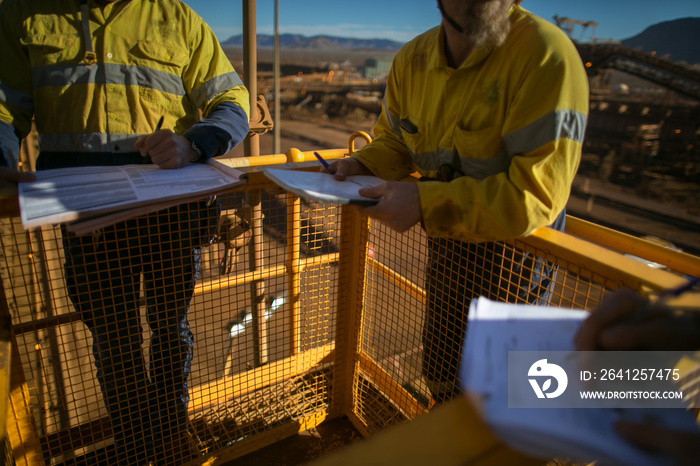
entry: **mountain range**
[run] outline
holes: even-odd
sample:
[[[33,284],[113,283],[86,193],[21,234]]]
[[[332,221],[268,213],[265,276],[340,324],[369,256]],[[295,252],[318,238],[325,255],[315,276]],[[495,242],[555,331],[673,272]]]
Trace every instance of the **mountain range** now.
[[[347,38],[322,35],[310,37],[297,34],[280,34],[279,38],[280,48],[318,50],[331,50],[335,49],[342,50],[398,50],[404,43],[383,39],[367,39]],[[274,45],[274,35],[257,34],[257,47],[262,48],[272,48]],[[222,45],[237,46],[243,46],[243,35],[239,35],[231,37],[222,43]]]
[[[690,64],[700,63],[700,18],[689,17],[658,23],[650,26],[640,33],[634,36],[621,41],[622,45],[649,52],[655,52],[659,56],[665,56],[674,61],[681,61]],[[309,37],[298,34],[280,34],[279,39],[281,48],[301,50],[398,50],[404,43],[385,39],[360,39],[320,35]],[[273,35],[257,34],[257,46],[261,48],[272,48],[274,43]],[[229,37],[222,45],[238,47],[243,46],[243,35]]]
[[[621,41],[622,45],[648,52],[656,52],[657,56],[665,56],[674,61],[692,64],[700,63],[700,18],[694,17],[689,17],[653,24],[637,35]]]

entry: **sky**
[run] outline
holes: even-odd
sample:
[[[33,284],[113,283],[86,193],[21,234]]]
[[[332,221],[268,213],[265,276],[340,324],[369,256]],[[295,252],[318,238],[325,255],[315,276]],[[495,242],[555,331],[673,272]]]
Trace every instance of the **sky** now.
[[[323,35],[370,39],[381,38],[404,42],[440,23],[440,17],[435,0],[279,0],[279,33],[290,33],[308,36]],[[521,6],[552,22],[554,15],[582,21],[595,21],[598,25],[594,28],[575,27],[572,37],[579,40],[589,40],[591,36],[601,39],[618,40],[629,38],[643,31],[646,27],[659,22],[688,17],[700,17],[700,0],[523,0]],[[242,32],[242,0],[183,0],[204,18],[221,42]],[[272,34],[274,25],[274,0],[257,0],[257,33]]]

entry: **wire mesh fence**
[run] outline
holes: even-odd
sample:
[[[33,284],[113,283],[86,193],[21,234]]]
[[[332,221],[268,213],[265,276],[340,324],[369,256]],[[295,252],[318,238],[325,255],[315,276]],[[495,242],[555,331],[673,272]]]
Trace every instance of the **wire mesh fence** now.
[[[25,443],[32,437],[42,462],[52,464],[89,462],[179,464],[241,442],[292,420],[301,423],[329,407],[332,375],[330,358],[334,345],[336,303],[338,215],[334,208],[314,208],[275,191],[235,192],[212,202],[196,202],[115,225],[84,236],[75,236],[56,225],[24,232],[17,218],[2,219],[2,276],[7,314],[11,316],[15,340],[15,363],[26,388],[25,407],[15,406],[13,416],[26,421],[23,430],[14,427],[14,443]]]
[[[547,246],[527,239],[504,243],[470,244],[427,237],[419,226],[402,235],[360,216],[350,208],[308,203],[274,188],[260,176],[257,181],[210,202],[196,202],[129,221],[77,238],[55,225],[25,232],[16,217],[0,219],[2,250],[0,270],[5,295],[0,308],[12,320],[13,382],[7,432],[16,464],[122,464],[202,462],[214,454],[242,455],[299,430],[310,429],[327,418],[346,414],[365,436],[428,412],[433,405],[458,394],[457,370],[470,298],[482,295],[502,301],[593,309],[605,291],[638,282],[628,271],[613,273],[615,263],[599,269],[569,253],[567,244]]]
[[[586,270],[585,277],[579,274],[580,266],[521,241],[509,242],[467,244],[452,240],[427,238],[421,228],[417,227],[404,234],[397,234],[379,223],[371,222],[368,243],[362,318],[359,330],[358,358],[360,369],[355,375],[355,412],[370,434],[426,412],[437,402],[442,402],[459,395],[458,370],[465,330],[468,339],[467,312],[471,298],[483,296],[500,301],[593,310],[605,291],[621,287],[620,281]],[[382,409],[378,409],[377,394],[383,394]]]

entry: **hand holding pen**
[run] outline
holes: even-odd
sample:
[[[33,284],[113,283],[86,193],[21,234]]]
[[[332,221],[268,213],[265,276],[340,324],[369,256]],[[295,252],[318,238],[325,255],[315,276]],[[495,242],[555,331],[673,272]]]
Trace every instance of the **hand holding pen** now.
[[[690,290],[699,282],[697,278],[692,278],[685,284],[679,287],[661,292],[655,301],[649,301],[630,289],[620,289],[605,296],[596,310],[584,321],[574,339],[575,346],[581,351],[614,350],[620,351],[629,350],[694,350],[700,343],[700,302],[697,309],[680,311],[668,307],[668,300]]]
[[[341,158],[329,163],[317,152],[313,152],[317,159],[321,162],[322,166],[319,172],[333,174],[335,179],[339,181],[345,180],[347,176],[362,175],[372,175],[371,171],[367,169],[364,165],[354,158]]]
[[[157,165],[161,168],[170,169],[179,168],[188,164],[199,155],[192,148],[192,144],[188,139],[181,135],[175,134],[171,130],[162,128],[164,117],[160,117],[154,132],[140,137],[134,144],[134,148],[139,151],[142,157],[144,157],[144,163],[152,163]]]
[[[331,167],[329,163],[317,152],[314,152],[315,157],[317,158],[320,163],[321,163],[322,167],[320,171],[324,173],[335,174],[336,171],[334,167]]]
[[[162,115],[158,121],[155,128],[154,133],[159,131],[162,127],[164,120],[165,115]],[[150,155],[147,155],[143,156],[143,163],[146,164],[151,164],[153,163],[151,159]],[[138,139],[141,140],[141,138]]]

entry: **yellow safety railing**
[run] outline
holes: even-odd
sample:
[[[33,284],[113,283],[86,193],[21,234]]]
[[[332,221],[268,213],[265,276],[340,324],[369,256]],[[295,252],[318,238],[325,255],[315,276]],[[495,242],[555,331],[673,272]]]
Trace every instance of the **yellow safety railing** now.
[[[288,153],[229,161],[248,173],[250,182],[220,197],[225,209],[246,219],[253,235],[234,255],[229,273],[217,267],[223,249],[217,242],[204,248],[201,275],[194,288],[188,317],[195,344],[190,375],[187,431],[193,465],[236,458],[334,417],[347,416],[366,437],[391,425],[413,419],[431,410],[430,391],[422,375],[428,238],[418,226],[401,235],[358,214],[353,208],[314,204],[279,190],[261,172],[265,165],[283,164],[291,169],[318,170],[313,153],[292,149]],[[2,244],[0,312],[10,319],[12,361],[7,432],[15,464],[62,464],[84,458],[115,463],[113,426],[105,406],[91,352],[91,338],[65,284],[65,255],[60,228],[51,226],[29,231],[20,228],[16,208],[0,223]],[[606,291],[624,286],[649,294],[684,283],[687,275],[700,275],[700,259],[569,218],[569,234],[542,228],[531,236],[504,243],[492,251],[476,247],[469,262],[498,264],[524,253],[553,270],[546,302],[559,307],[593,309]],[[473,277],[474,282],[511,301],[523,301],[511,288],[534,271],[533,264],[484,277]],[[354,151],[353,138],[368,136],[356,132],[347,149],[319,151],[326,158],[342,157]],[[144,319],[141,337],[147,364],[153,342]],[[667,269],[650,268],[625,253],[663,264]],[[690,305],[699,302],[697,292],[684,298]],[[141,295],[140,308],[148,307],[147,297]],[[93,234],[96,242],[106,240]]]

